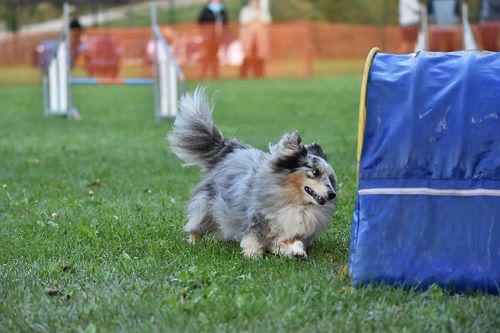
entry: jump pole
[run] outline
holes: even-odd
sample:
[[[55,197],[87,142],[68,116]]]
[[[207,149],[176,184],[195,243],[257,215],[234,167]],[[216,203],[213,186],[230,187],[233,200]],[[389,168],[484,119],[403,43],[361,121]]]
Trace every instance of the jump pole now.
[[[53,53],[51,55],[46,66],[43,71],[42,88],[44,100],[44,112],[46,116],[59,115],[72,117],[77,115],[72,108],[70,80],[71,79],[70,52],[69,46],[70,44],[69,21],[69,5],[66,1],[63,5],[63,29],[62,34]]]
[[[155,0],[151,0],[151,26],[154,43],[154,78],[95,78],[71,77],[71,67],[69,17],[69,2],[63,2],[63,29],[61,37],[56,48],[43,72],[42,89],[44,100],[44,112],[46,116],[59,115],[79,119],[80,115],[72,103],[71,85],[154,85],[155,93],[155,116],[157,120],[176,117],[178,108],[177,104],[179,93],[183,93],[184,73],[176,61],[173,51],[164,38],[157,24],[157,9]]]
[[[77,77],[73,77],[70,82],[75,85],[155,85],[154,79],[150,78],[95,78]]]
[[[155,115],[157,120],[168,118],[173,118],[177,115],[178,109],[177,103],[179,92],[183,92],[184,75],[182,70],[175,60],[174,52],[164,38],[157,23],[157,17],[156,0],[151,0],[151,26],[154,44],[154,59],[153,63],[154,69],[155,93]]]

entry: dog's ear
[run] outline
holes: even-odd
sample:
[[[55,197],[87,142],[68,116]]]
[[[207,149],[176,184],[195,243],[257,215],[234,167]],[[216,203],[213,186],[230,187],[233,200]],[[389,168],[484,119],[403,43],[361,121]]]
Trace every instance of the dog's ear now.
[[[270,145],[270,151],[272,155],[272,164],[275,169],[279,171],[283,170],[287,170],[292,171],[300,167],[304,162],[307,151],[305,147],[302,143],[302,140],[299,132],[296,131],[292,133],[285,134],[276,145]]]
[[[288,133],[284,134],[280,140],[276,145],[270,146],[270,150],[272,154],[284,156],[293,156],[299,154],[303,155],[308,154],[303,144],[302,145],[302,141],[299,131],[294,131],[296,132]]]
[[[313,143],[309,145],[304,146],[309,154],[318,156],[322,158],[326,161],[327,160],[327,156],[326,155],[323,151],[320,145],[316,143]]]

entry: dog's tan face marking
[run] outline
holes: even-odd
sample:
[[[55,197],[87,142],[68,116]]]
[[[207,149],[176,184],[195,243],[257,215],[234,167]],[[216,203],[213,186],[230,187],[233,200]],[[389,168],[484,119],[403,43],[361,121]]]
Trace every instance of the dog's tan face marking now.
[[[286,199],[290,201],[290,202],[305,203],[303,191],[304,183],[307,178],[303,172],[298,171],[290,174],[286,179],[284,183],[284,188],[286,189],[285,193]]]

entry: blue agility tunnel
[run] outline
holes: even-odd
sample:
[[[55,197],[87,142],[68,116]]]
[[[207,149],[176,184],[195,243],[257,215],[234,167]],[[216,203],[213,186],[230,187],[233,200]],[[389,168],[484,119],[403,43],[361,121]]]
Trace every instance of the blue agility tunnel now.
[[[444,53],[422,52],[405,55],[386,54],[373,49],[367,59],[360,102],[360,117],[358,139],[358,189],[353,220],[350,255],[348,269],[355,286],[381,282],[399,286],[423,288],[436,284],[457,292],[480,290],[496,294],[500,293],[500,53],[472,51]]]

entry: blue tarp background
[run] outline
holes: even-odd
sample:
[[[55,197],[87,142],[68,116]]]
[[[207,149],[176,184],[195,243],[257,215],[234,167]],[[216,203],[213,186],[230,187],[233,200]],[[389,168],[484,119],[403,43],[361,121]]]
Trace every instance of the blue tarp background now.
[[[462,190],[479,189],[500,190],[500,53],[468,51],[447,53],[420,52],[416,54],[400,55],[377,53],[371,65],[367,85],[365,130],[360,163],[358,189],[403,188],[420,188]],[[425,287],[433,283],[459,291],[479,289],[499,294],[500,276],[500,195],[460,195],[358,194],[353,222],[349,271],[355,285],[382,281],[400,285]]]

